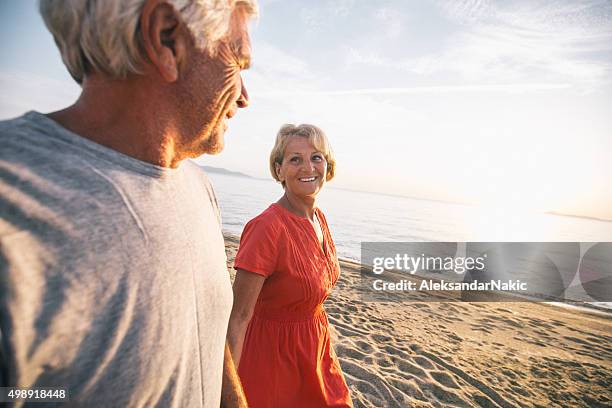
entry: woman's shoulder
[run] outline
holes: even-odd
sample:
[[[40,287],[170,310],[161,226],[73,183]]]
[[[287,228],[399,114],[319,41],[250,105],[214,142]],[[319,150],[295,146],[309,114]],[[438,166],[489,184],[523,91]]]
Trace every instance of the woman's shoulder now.
[[[276,203],[273,203],[266,209],[261,213],[246,223],[245,229],[258,230],[262,232],[266,231],[271,232],[281,232],[283,223],[282,218]]]

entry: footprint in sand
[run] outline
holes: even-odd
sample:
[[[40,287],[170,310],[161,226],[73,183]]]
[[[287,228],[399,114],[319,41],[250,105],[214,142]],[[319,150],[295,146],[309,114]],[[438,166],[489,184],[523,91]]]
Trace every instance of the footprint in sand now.
[[[373,351],[373,347],[368,343],[364,341],[358,341],[355,343],[358,348],[359,346],[359,349],[367,353],[371,352]]]
[[[427,378],[428,376],[426,371],[421,368],[417,365],[407,361],[400,360],[398,366],[399,370],[403,373],[408,373],[413,375],[417,377],[418,378]]]
[[[372,337],[377,343],[387,343],[393,341],[393,340],[391,337],[383,335],[377,334],[373,334]]]
[[[429,373],[436,381],[445,386],[451,388],[460,388],[451,375],[443,371],[430,371]]]
[[[419,309],[430,309],[431,307],[429,304],[425,303],[413,303],[408,306],[413,307]]]
[[[360,361],[364,360],[367,356],[367,355],[351,347],[348,347],[341,344],[336,345],[336,351],[338,356],[341,357],[349,357]]]
[[[434,368],[434,364],[428,359],[424,357],[418,356],[413,358],[416,364],[425,369],[432,369]]]

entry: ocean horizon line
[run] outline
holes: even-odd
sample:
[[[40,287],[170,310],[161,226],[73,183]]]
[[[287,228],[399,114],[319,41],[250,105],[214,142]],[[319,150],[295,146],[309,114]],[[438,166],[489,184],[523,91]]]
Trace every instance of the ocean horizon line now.
[[[479,205],[475,203],[456,201],[438,199],[414,196],[377,191],[363,190],[351,188],[334,186],[329,185],[327,188],[335,190],[339,190],[358,193],[370,194],[414,200],[448,204],[470,207],[478,207]],[[231,176],[264,181],[273,182],[271,179],[253,176],[248,174],[220,167],[205,165],[195,162],[199,167],[208,172]],[[612,222],[612,219],[586,215],[567,213],[560,211],[553,210],[541,211],[534,210],[533,213],[551,215],[561,217],[566,217],[582,219],[594,221],[607,222]]]

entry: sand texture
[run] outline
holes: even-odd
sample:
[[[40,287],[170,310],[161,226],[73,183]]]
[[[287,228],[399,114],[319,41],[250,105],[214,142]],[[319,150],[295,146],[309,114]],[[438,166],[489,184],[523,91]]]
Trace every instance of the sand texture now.
[[[325,305],[332,327],[332,338],[356,407],[612,407],[612,318],[608,315],[597,314],[540,303],[512,302],[468,303],[464,302],[403,302],[394,297],[382,302],[364,302],[359,291],[360,268],[358,264],[341,261],[342,277]],[[237,237],[226,236],[228,266],[232,266],[237,246]]]

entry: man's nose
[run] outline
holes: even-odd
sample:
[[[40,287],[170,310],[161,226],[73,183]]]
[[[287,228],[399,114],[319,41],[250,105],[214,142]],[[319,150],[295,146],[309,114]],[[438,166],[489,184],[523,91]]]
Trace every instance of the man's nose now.
[[[244,108],[248,107],[249,103],[249,100],[248,93],[244,84],[242,77],[240,78],[241,84],[241,92],[239,98],[238,97],[237,104],[238,108]]]

